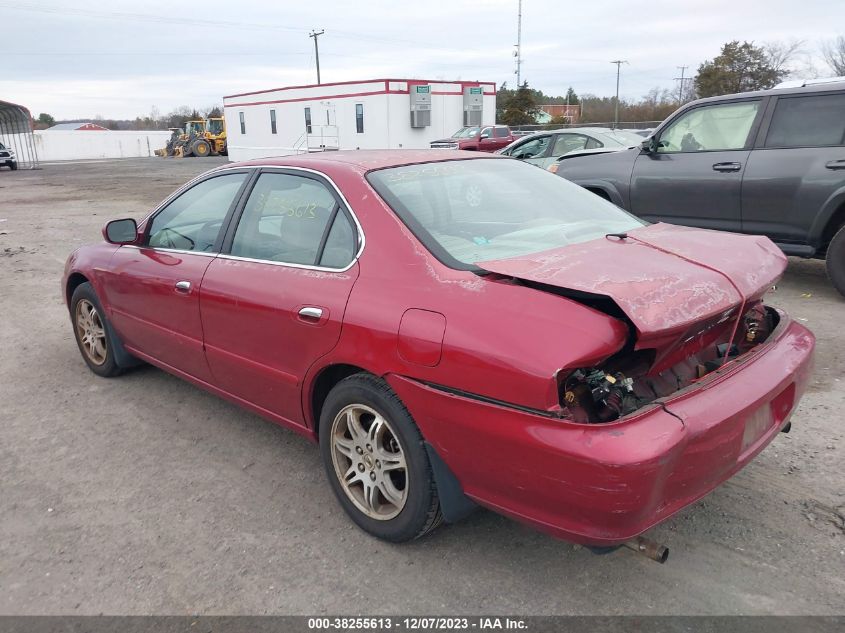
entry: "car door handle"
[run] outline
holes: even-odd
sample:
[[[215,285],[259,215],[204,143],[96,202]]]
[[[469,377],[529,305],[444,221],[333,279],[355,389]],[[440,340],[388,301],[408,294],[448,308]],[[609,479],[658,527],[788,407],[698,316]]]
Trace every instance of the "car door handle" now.
[[[717,163],[712,166],[713,170],[721,172],[736,172],[740,170],[742,166],[740,162],[723,162]]]
[[[836,160],[830,161],[824,166],[828,169],[834,170],[845,169],[845,159],[841,160]]]
[[[301,318],[311,320],[318,320],[322,317],[323,313],[323,309],[319,307],[307,306],[300,309],[298,313]]]
[[[190,281],[176,281],[175,288],[176,291],[185,294],[189,294],[192,286]]]

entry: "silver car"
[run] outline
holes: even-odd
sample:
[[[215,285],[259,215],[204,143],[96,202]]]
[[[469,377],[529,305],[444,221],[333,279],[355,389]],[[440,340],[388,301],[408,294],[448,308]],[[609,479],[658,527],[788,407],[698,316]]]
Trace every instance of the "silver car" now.
[[[628,130],[614,130],[606,128],[588,127],[579,127],[539,132],[519,139],[498,152],[536,165],[545,168],[552,164],[561,156],[574,152],[605,149],[613,150],[639,146],[644,138]]]

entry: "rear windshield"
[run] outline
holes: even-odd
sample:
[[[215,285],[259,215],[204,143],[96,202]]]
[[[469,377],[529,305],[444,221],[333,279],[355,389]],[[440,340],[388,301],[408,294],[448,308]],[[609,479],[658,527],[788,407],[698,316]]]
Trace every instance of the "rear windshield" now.
[[[524,162],[502,159],[465,159],[391,168],[370,172],[367,177],[374,188],[407,226],[440,261],[455,268],[474,269],[477,262],[523,256],[603,237],[609,233],[618,233],[641,227],[644,223],[609,202],[562,178]]]

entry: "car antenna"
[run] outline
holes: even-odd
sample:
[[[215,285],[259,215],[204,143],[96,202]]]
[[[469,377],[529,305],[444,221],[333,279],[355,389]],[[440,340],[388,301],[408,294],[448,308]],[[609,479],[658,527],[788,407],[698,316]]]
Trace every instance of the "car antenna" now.
[[[604,236],[607,238],[616,238],[620,240],[624,240],[628,238],[628,234],[626,232],[623,232],[619,233],[609,233]]]

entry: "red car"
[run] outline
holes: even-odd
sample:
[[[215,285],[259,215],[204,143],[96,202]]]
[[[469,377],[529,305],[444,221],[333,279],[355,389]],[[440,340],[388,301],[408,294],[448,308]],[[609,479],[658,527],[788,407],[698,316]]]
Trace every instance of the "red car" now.
[[[517,139],[508,126],[500,125],[489,125],[485,126],[471,126],[461,128],[448,138],[433,141],[429,144],[432,149],[453,149],[471,151],[495,152],[506,147]]]
[[[318,442],[328,478],[341,505],[361,528],[382,538],[399,542],[423,535],[441,522],[457,520],[477,503],[562,538],[594,546],[620,545],[703,496],[738,471],[784,429],[808,381],[815,338],[805,327],[763,303],[764,294],[785,270],[785,257],[768,239],[644,222],[579,187],[533,166],[488,154],[425,150],[421,151],[358,151],[262,160],[219,167],[184,185],[137,225],[133,219],[110,221],[103,230],[105,242],[76,249],[67,261],[62,287],[82,357],[95,374],[111,377],[144,360]],[[468,179],[485,190],[484,205],[471,206],[460,193]]]

